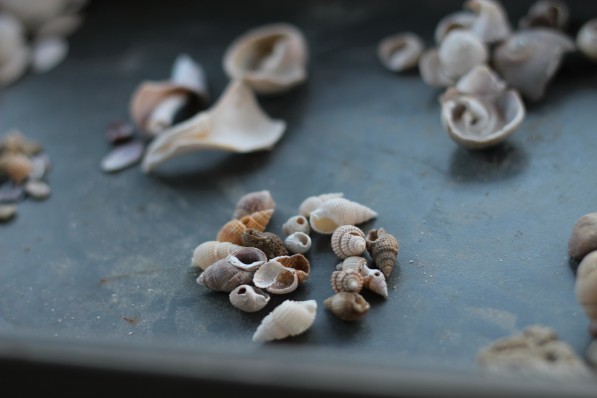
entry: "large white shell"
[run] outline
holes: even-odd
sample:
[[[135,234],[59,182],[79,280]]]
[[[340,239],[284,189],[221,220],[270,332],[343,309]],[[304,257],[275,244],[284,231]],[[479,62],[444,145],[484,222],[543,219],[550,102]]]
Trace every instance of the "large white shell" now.
[[[191,265],[205,270],[215,262],[228,256],[228,255],[243,247],[229,242],[212,241],[208,241],[200,244],[195,248],[192,256]]]
[[[295,269],[286,267],[276,260],[273,259],[260,266],[253,276],[253,282],[255,286],[266,289],[269,292],[275,294],[286,294],[296,290],[299,283],[299,279]]]
[[[160,164],[177,156],[206,149],[216,149],[226,151],[243,153],[264,150],[271,150],[276,142],[280,139],[286,127],[286,122],[279,120],[273,120],[266,115],[260,107],[253,93],[246,84],[241,81],[232,81],[215,105],[205,112],[201,112],[195,116],[162,132],[149,146],[143,160],[142,167],[144,172],[149,172]]]
[[[302,215],[298,215],[289,218],[282,226],[283,233],[288,236],[296,232],[301,232],[306,234],[310,234],[310,228],[309,223],[306,217]]]
[[[300,254],[305,253],[310,249],[312,242],[310,237],[306,233],[298,231],[288,235],[284,241],[285,245],[290,252],[295,254],[300,252]]]
[[[315,300],[299,301],[286,300],[264,318],[251,339],[256,342],[265,342],[273,340],[283,339],[290,336],[294,336],[302,333],[308,330],[314,322],[317,310],[317,304]]]
[[[270,296],[261,289],[246,284],[244,285],[240,285],[229,294],[229,300],[234,307],[246,312],[256,312],[265,307],[270,300]]]
[[[315,196],[311,196],[303,200],[303,201],[299,206],[298,210],[298,214],[305,217],[309,217],[311,212],[320,207],[322,203],[331,199],[343,197],[344,193],[328,193]]]
[[[511,33],[511,28],[505,11],[500,2],[493,0],[468,0],[464,5],[476,13],[476,17],[470,28],[471,31],[477,35],[480,39],[486,43],[493,43],[501,40],[507,37]]]
[[[376,217],[378,213],[368,207],[344,198],[334,198],[324,202],[315,210],[310,215],[310,224],[312,229],[317,232],[323,234],[332,234],[336,228],[342,225],[356,225],[370,220]]]

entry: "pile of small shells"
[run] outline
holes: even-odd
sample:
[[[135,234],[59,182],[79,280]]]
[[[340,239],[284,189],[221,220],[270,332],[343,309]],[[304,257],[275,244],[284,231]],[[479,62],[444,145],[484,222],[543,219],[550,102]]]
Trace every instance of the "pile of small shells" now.
[[[40,143],[27,139],[19,130],[10,130],[0,140],[0,222],[7,222],[17,215],[17,203],[26,197],[30,197],[37,200],[43,200],[50,196],[50,186],[44,181],[50,168],[50,164],[48,156],[42,152],[43,148]]]
[[[355,225],[376,218],[377,213],[368,207],[344,198],[342,193],[323,194],[306,198],[300,205],[297,214],[287,219],[282,226],[284,238],[266,230],[275,210],[276,203],[268,190],[247,193],[238,200],[232,218],[219,229],[214,240],[201,243],[194,250],[190,265],[203,271],[197,279],[197,283],[211,290],[228,293],[231,305],[245,312],[256,312],[265,308],[270,301],[270,294],[281,295],[292,293],[309,279],[311,264],[305,255],[311,247],[311,231],[330,236],[332,250],[342,261],[332,273],[330,281],[335,294],[324,301],[324,306],[340,319],[354,321],[362,318],[370,308],[369,304],[359,293],[364,287],[387,298],[386,278],[397,263],[398,241],[382,228],[371,230],[366,234]],[[294,336],[308,330],[314,322],[318,303],[314,300],[294,301],[289,299],[284,301],[265,317],[253,335],[253,341],[262,342]],[[368,268],[367,251],[380,269]]]

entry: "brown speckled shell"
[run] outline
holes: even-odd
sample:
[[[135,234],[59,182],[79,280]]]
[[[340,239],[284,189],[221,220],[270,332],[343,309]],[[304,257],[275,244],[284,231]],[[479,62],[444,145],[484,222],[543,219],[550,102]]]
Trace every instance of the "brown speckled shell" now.
[[[265,210],[274,210],[276,205],[276,204],[268,190],[264,190],[262,191],[251,192],[242,196],[237,203],[234,211],[233,218],[238,219],[251,214]]]
[[[324,306],[340,319],[347,321],[353,321],[361,319],[368,311],[371,305],[359,294],[354,292],[339,292],[323,301]]]
[[[368,232],[367,237],[367,248],[376,265],[383,273],[386,278],[390,276],[395,265],[396,265],[399,248],[398,242],[394,236],[386,232],[382,227],[378,229],[374,229]]]
[[[20,153],[9,153],[0,157],[0,174],[6,174],[10,180],[18,184],[27,179],[32,169],[32,164],[28,157]]]
[[[237,287],[244,284],[248,284],[252,282],[254,272],[246,271],[236,267],[228,262],[226,259],[221,259],[203,271],[197,279],[198,284],[203,285],[212,290],[226,292],[230,293],[232,291]]]
[[[263,232],[253,228],[249,228],[241,233],[241,241],[243,246],[258,248],[264,252],[269,260],[270,259],[280,256],[287,256],[289,253],[282,240],[278,235],[270,232]]]
[[[337,228],[333,233],[331,239],[331,244],[333,252],[340,258],[343,259],[353,256],[360,256],[365,252],[366,246],[365,233],[359,228],[352,225],[344,225]]]
[[[363,287],[364,282],[364,278],[358,272],[354,271],[333,271],[331,278],[331,284],[333,289],[336,293],[341,292],[360,292]]]
[[[308,279],[310,271],[310,263],[308,259],[302,254],[296,254],[289,256],[279,256],[272,259],[277,261],[287,268],[292,268],[296,270],[299,279],[299,283],[303,283]]]

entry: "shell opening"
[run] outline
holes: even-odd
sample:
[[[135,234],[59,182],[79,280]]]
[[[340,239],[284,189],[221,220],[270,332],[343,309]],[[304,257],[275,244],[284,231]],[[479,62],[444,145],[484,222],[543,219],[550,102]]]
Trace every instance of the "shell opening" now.
[[[280,34],[279,34],[261,38],[255,41],[252,46],[248,46],[240,51],[238,53],[236,59],[240,65],[250,71],[271,70],[274,65],[270,65],[274,59],[279,59],[279,53],[285,49],[285,35]]]
[[[247,291],[245,287],[241,287],[243,288],[238,289],[237,293],[238,295],[242,295],[246,294]]]

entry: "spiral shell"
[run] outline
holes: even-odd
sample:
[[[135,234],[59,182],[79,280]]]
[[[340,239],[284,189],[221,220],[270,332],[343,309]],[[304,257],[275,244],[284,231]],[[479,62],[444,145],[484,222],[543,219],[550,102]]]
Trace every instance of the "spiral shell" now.
[[[27,138],[20,130],[12,129],[4,135],[4,136],[0,141],[0,152],[6,154],[10,153],[15,154],[22,154],[30,157],[39,154],[43,149],[42,145],[38,142]]]
[[[366,246],[365,233],[359,228],[352,225],[344,225],[337,228],[333,233],[331,239],[331,244],[333,252],[340,258],[343,259],[353,256],[360,256],[365,252]]]
[[[253,276],[253,282],[256,287],[263,288],[269,292],[275,294],[286,294],[296,290],[299,283],[298,273],[295,269],[286,267],[276,260],[270,260],[258,269]]]
[[[243,247],[230,254],[226,257],[226,261],[238,268],[248,271],[255,271],[268,260],[264,252],[257,248],[251,247]]]
[[[377,213],[368,207],[344,198],[334,198],[324,202],[315,210],[310,215],[310,224],[312,229],[317,232],[323,234],[332,234],[336,228],[342,225],[353,225],[365,222],[377,217]]]
[[[424,43],[419,36],[411,32],[403,32],[383,38],[378,45],[377,54],[379,59],[385,68],[393,72],[401,72],[416,67],[419,61],[421,55],[424,50]]]
[[[302,215],[298,215],[289,218],[282,226],[283,232],[286,236],[288,236],[296,232],[301,232],[305,234],[310,234],[310,228],[309,223],[306,217]]]
[[[248,284],[252,281],[254,272],[243,270],[233,265],[225,258],[220,260],[219,260],[204,271],[201,274],[197,279],[197,283],[215,291],[230,292],[240,285]]]
[[[597,251],[592,251],[583,258],[577,270],[575,286],[575,290],[577,298],[583,309],[587,317],[593,321],[597,321]]]
[[[274,210],[276,205],[276,204],[271,195],[270,191],[266,190],[251,192],[244,195],[238,200],[233,214],[233,218],[238,219],[248,215],[265,210]]]
[[[361,319],[368,311],[371,305],[358,293],[352,292],[339,292],[323,301],[324,306],[335,315],[341,319],[347,321],[353,321]]]
[[[219,231],[216,238],[217,241],[226,242],[230,242],[238,245],[242,245],[242,233],[248,229],[252,228],[258,231],[264,231],[273,214],[273,210],[270,209],[257,212],[244,216],[240,219],[233,219],[226,223]]]
[[[272,259],[273,261],[277,261],[285,267],[294,269],[297,273],[298,279],[299,284],[304,282],[308,279],[310,271],[310,263],[308,259],[302,254],[295,254],[291,256],[279,256]]]
[[[194,250],[191,262],[191,266],[200,268],[204,270],[217,261],[224,258],[233,252],[243,247],[229,242],[208,241],[200,244]]]
[[[0,174],[5,174],[9,179],[18,184],[27,179],[32,169],[32,164],[28,157],[19,153],[9,153],[4,155],[0,159]]]
[[[526,15],[519,20],[519,29],[540,26],[563,30],[568,23],[569,17],[569,10],[567,5],[565,2],[558,0],[537,0],[529,9]]]
[[[368,276],[372,271],[367,265],[367,258],[360,256],[352,256],[347,258],[336,266],[336,270],[353,271],[359,272],[363,276]]]
[[[234,307],[246,312],[256,312],[265,307],[270,300],[270,296],[261,289],[246,284],[244,285],[240,285],[229,294],[229,300]]]
[[[306,233],[300,232],[294,232],[287,237],[284,241],[285,246],[286,246],[289,252],[294,253],[301,253],[299,254],[306,253],[310,248],[312,243],[310,237]]]
[[[316,196],[312,196],[305,199],[300,205],[298,210],[298,214],[306,217],[310,217],[310,213],[316,209],[321,206],[321,204],[331,199],[343,197],[344,193],[327,193]]]
[[[383,273],[386,278],[389,277],[395,265],[396,265],[399,248],[398,242],[394,236],[386,232],[382,227],[378,229],[374,229],[369,231],[366,238],[367,244],[367,248],[376,265]]]
[[[364,279],[362,275],[356,271],[333,271],[331,278],[331,284],[333,289],[336,293],[341,292],[352,292],[359,293],[363,287],[364,283]]]
[[[370,273],[365,277],[364,286],[371,291],[382,296],[387,299],[388,293],[386,280],[384,275],[381,271],[377,270],[370,270]]]
[[[265,342],[273,340],[282,339],[300,334],[308,330],[314,322],[316,316],[317,304],[315,300],[299,301],[286,300],[264,318],[251,339],[256,342]]]
[[[274,258],[275,257],[289,254],[287,249],[282,240],[279,236],[271,232],[262,232],[253,228],[249,228],[241,233],[241,239],[243,246],[258,248],[265,253],[268,259]]]
[[[473,11],[477,16],[469,29],[486,43],[493,43],[504,39],[510,34],[511,28],[505,10],[499,1],[493,0],[468,0],[465,4],[467,8]]]

